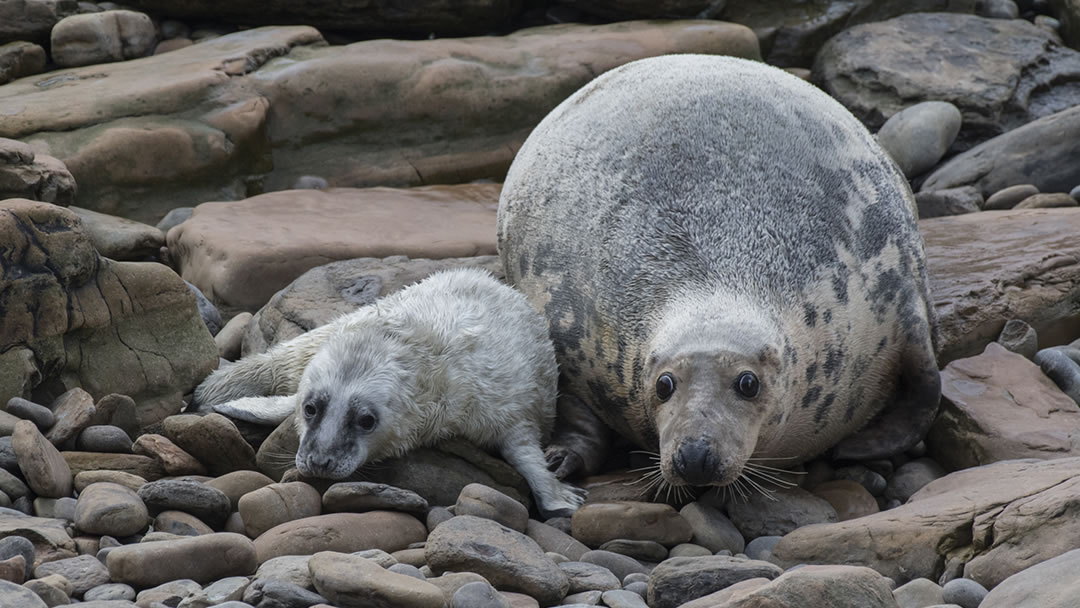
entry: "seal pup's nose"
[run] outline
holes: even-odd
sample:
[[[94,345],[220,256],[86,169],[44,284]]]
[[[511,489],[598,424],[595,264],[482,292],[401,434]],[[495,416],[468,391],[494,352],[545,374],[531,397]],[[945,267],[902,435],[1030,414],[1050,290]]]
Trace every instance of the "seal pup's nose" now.
[[[697,440],[684,442],[679,448],[674,458],[673,464],[675,471],[683,480],[692,485],[707,485],[714,479],[716,463],[708,443],[703,437]]]
[[[313,474],[318,475],[324,475],[331,470],[333,464],[332,457],[328,455],[310,455],[307,459],[308,467]]]

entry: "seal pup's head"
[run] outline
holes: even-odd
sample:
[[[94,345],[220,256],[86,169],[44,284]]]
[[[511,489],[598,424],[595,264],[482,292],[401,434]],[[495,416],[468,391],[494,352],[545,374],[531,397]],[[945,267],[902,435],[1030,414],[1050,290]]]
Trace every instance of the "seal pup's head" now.
[[[347,478],[361,465],[404,452],[415,415],[410,416],[414,406],[409,398],[414,371],[409,367],[403,343],[380,327],[353,327],[330,338],[314,356],[304,371],[297,394],[296,421],[300,442],[296,457],[296,467],[302,475],[335,479]]]
[[[718,294],[681,297],[668,308],[650,342],[642,386],[659,441],[659,466],[665,481],[674,486],[723,486],[733,483],[742,476],[767,422],[781,413],[784,401],[782,342],[775,325],[759,311],[736,300],[717,302]]]

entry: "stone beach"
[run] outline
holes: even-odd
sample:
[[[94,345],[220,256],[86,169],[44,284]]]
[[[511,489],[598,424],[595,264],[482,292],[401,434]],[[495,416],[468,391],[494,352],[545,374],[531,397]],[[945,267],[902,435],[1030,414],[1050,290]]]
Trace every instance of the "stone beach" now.
[[[806,3],[733,0],[486,0],[373,3],[132,0],[128,3],[22,0],[0,3],[0,607],[173,608],[500,608],[605,606],[609,608],[949,608],[1075,607],[1080,582],[1080,208],[1080,4],[1063,0],[822,0]],[[494,230],[503,178],[527,135],[550,110],[597,75],[635,60],[673,53],[730,55],[770,63],[809,81],[838,100],[873,133],[915,192],[939,332],[936,348],[942,379],[941,410],[923,442],[886,460],[838,461],[824,453],[755,492],[702,488],[677,494],[649,490],[649,456],[620,443],[596,476],[569,480],[590,493],[572,517],[541,518],[524,478],[498,456],[456,439],[363,467],[346,481],[306,478],[294,467],[299,434],[291,417],[275,428],[189,408],[194,388],[218,366],[257,354],[446,268],[480,267],[503,279]]]

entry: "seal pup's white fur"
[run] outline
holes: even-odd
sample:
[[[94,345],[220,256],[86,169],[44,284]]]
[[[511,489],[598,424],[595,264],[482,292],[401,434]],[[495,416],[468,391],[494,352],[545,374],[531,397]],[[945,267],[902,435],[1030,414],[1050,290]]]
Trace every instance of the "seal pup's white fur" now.
[[[549,438],[554,423],[558,370],[545,321],[523,296],[479,268],[443,271],[319,328],[214,372],[196,389],[195,402],[239,419],[260,423],[278,423],[294,412],[301,441],[295,464],[304,475],[344,479],[362,465],[456,436],[484,447],[495,448],[526,478],[543,514],[569,514],[583,502],[583,491],[558,481],[547,468],[541,445]]]

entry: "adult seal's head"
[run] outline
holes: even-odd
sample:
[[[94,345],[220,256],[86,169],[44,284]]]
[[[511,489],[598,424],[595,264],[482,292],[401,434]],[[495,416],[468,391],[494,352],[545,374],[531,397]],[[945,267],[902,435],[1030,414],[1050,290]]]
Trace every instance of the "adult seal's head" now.
[[[834,446],[838,458],[869,458],[900,451],[920,440],[936,411],[940,387],[934,355],[924,256],[910,189],[900,173],[862,125],[837,103],[808,83],[764,64],[724,57],[685,55],[640,60],[604,74],[563,102],[531,134],[514,161],[502,191],[498,221],[499,248],[508,277],[546,315],[559,358],[564,398],[579,400],[622,435],[657,453],[664,478],[673,485],[722,485],[765,478],[761,466],[783,466],[807,460]]]

